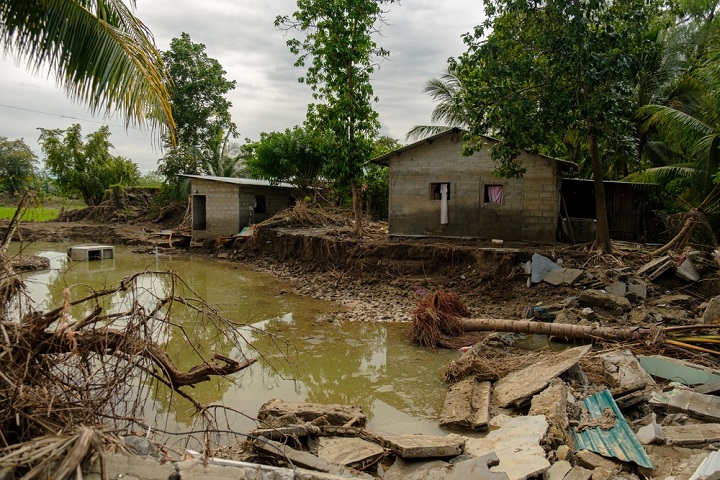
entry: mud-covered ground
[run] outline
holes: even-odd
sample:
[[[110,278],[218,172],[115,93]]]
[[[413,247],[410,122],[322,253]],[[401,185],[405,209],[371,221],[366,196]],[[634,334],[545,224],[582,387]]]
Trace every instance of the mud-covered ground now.
[[[498,243],[468,240],[387,237],[385,223],[367,224],[362,240],[352,236],[348,224],[295,228],[260,228],[254,237],[207,243],[201,247],[190,247],[179,232],[170,238],[163,226],[151,223],[139,224],[105,224],[84,222],[25,223],[19,228],[18,236],[26,241],[78,241],[137,245],[139,250],[161,248],[186,249],[199,255],[210,255],[248,264],[292,282],[295,293],[336,302],[342,307],[330,320],[371,321],[409,321],[420,297],[427,292],[441,290],[457,292],[476,317],[523,319],[529,307],[544,307],[554,315],[564,310],[570,314],[568,322],[628,325],[693,323],[701,318],[707,300],[720,293],[717,265],[709,261],[697,266],[703,280],[689,283],[670,272],[652,281],[636,274],[639,268],[650,260],[650,249],[638,244],[616,242],[614,255],[599,256],[591,252],[588,245],[541,245]],[[605,290],[615,281],[638,277],[647,283],[647,297],[633,299],[631,311],[584,310],[575,303],[579,294],[588,289]],[[584,272],[576,284],[555,286],[542,282],[530,285],[526,265],[534,253],[539,253],[565,267],[580,269]]]

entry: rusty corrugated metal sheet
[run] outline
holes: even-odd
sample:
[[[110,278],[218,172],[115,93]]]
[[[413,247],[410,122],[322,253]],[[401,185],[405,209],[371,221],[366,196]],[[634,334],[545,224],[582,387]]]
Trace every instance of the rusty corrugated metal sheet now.
[[[613,457],[625,461],[629,461],[648,468],[655,468],[643,447],[639,442],[617,406],[608,389],[585,399],[580,403],[588,410],[591,420],[600,417],[605,409],[611,409],[615,417],[615,421],[612,427],[607,430],[600,427],[587,428],[580,432],[574,429],[575,450],[586,449],[607,457]]]

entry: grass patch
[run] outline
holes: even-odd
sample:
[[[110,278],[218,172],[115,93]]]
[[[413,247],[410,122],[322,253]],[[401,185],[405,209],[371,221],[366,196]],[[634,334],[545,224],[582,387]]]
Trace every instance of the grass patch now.
[[[23,214],[22,219],[23,221],[34,222],[38,222],[52,220],[56,219],[59,215],[60,209],[51,207],[34,207],[30,208],[27,208]],[[0,218],[7,219],[11,219],[14,215],[17,207],[0,206]]]

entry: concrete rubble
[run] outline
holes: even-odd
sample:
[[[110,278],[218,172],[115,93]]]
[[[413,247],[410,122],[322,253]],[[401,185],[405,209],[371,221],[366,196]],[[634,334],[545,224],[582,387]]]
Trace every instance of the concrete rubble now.
[[[259,427],[249,434],[260,439],[246,442],[247,462],[204,458],[198,454],[178,463],[157,465],[157,475],[137,478],[190,478],[330,479],[351,478],[381,478],[385,480],[526,480],[640,480],[720,480],[720,370],[710,362],[680,360],[667,355],[650,355],[639,345],[624,345],[610,349],[578,344],[536,356],[508,373],[490,378],[470,375],[450,384],[437,422],[447,435],[385,435],[364,430],[367,418],[360,407],[269,401],[258,411]],[[686,290],[674,290],[661,285],[696,284],[720,265],[720,252],[709,260],[696,252],[680,255],[670,254],[651,260],[638,268],[622,267],[605,269],[602,274],[536,254],[524,265],[528,288],[579,288],[579,293],[556,305],[529,305],[522,316],[540,322],[628,327],[700,324],[720,325],[720,296],[709,298],[698,309],[695,297]],[[110,473],[122,471],[131,475],[136,465],[110,457]],[[482,349],[472,348],[461,355],[482,355]],[[143,457],[143,462],[151,462],[152,455]],[[592,445],[601,438],[605,445]]]

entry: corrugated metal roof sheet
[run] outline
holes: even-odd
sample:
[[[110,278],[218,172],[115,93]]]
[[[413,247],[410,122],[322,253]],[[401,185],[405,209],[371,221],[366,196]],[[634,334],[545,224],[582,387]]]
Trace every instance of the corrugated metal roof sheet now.
[[[720,451],[712,451],[703,461],[689,480],[699,480],[707,478],[711,475],[715,473],[720,472]]]
[[[281,182],[275,185],[270,182],[265,180],[231,177],[222,177],[206,175],[178,174],[177,176],[185,178],[205,180],[239,185],[250,186],[278,187],[287,188],[296,188],[292,184]]]
[[[605,431],[602,427],[587,428],[580,432],[574,429],[575,450],[586,449],[607,457],[613,457],[623,461],[629,461],[648,468],[655,468],[650,459],[623,416],[608,389],[585,399],[580,403],[587,409],[591,420],[600,417],[605,409],[611,409],[615,417],[615,422],[611,428]]]

